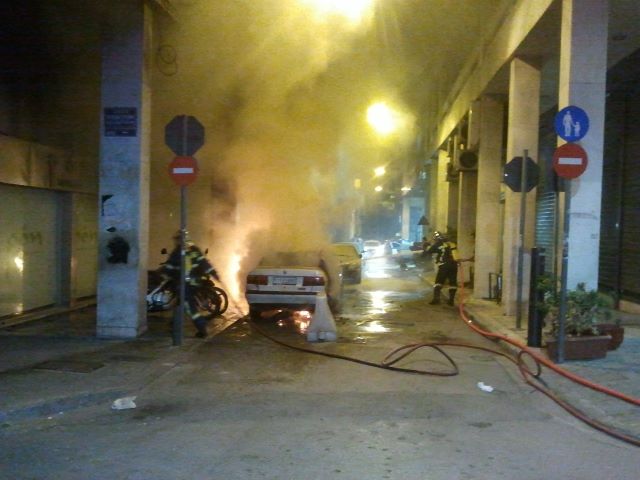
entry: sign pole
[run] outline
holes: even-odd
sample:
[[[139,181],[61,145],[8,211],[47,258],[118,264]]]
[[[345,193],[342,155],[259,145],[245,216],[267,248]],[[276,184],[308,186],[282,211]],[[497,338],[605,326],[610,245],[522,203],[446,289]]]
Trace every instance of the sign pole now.
[[[169,174],[175,183],[180,186],[180,270],[179,303],[174,311],[173,326],[173,345],[181,345],[183,340],[183,332],[186,304],[187,275],[186,268],[187,230],[187,186],[196,180],[198,172],[198,162],[192,155],[204,144],[205,134],[203,125],[193,116],[177,115],[165,127],[165,143],[177,156],[169,165]]]
[[[174,325],[174,345],[178,346],[182,345],[184,321],[186,305],[185,306],[186,294],[186,226],[186,185],[180,185],[180,237],[181,241],[180,248],[181,255],[180,280],[179,310],[177,318],[177,325]],[[187,149],[187,131],[188,127],[187,122],[187,116],[182,116],[182,155],[186,155]]]
[[[525,232],[526,206],[527,182],[527,166],[528,150],[525,149],[522,161],[521,176],[520,218],[519,231],[519,244],[517,264],[518,274],[517,272],[516,328],[520,329],[522,325],[522,312],[523,290],[523,275]]]
[[[563,239],[562,262],[561,279],[559,305],[558,320],[558,332],[557,363],[564,363],[565,338],[565,330],[567,307],[567,289],[568,267],[569,235],[570,223],[571,183],[570,179],[564,179],[565,200],[563,226]]]

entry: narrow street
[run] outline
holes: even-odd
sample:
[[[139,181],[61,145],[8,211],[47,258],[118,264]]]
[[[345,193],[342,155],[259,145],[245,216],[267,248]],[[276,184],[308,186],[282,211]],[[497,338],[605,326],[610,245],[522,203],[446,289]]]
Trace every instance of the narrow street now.
[[[112,410],[107,402],[44,419],[4,424],[0,430],[0,478],[7,479],[316,479],[530,479],[553,478],[574,479],[635,479],[640,465],[637,449],[609,438],[577,422],[545,398],[525,385],[511,362],[481,350],[445,348],[461,370],[458,376],[444,377],[400,373],[293,350],[277,344],[256,332],[246,321],[240,321],[222,333],[199,344],[138,391],[134,409]],[[429,306],[430,287],[421,277],[422,269],[410,263],[403,267],[391,258],[370,259],[361,285],[345,286],[343,312],[337,316],[338,342],[308,344],[295,319],[284,315],[272,321],[261,320],[258,325],[276,339],[296,346],[378,363],[395,347],[418,342],[457,342],[497,348],[468,329],[451,306]],[[397,364],[404,368],[445,372],[451,368],[437,352],[422,349]],[[490,393],[479,388],[479,381],[494,388]]]

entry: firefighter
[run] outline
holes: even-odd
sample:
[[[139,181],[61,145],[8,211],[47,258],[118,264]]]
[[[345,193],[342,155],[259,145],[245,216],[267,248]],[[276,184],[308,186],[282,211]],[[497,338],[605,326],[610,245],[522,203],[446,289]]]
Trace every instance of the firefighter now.
[[[445,283],[449,282],[449,291],[448,304],[453,306],[457,289],[457,277],[459,257],[458,256],[457,246],[455,242],[449,240],[447,235],[438,231],[434,231],[434,242],[425,252],[428,254],[436,254],[435,261],[437,265],[437,272],[435,281],[433,298],[429,303],[433,305],[441,304],[441,292]]]
[[[199,248],[191,241],[187,232],[185,232],[185,295],[186,311],[195,325],[197,332],[195,337],[204,338],[207,336],[207,322],[210,316],[200,311],[196,297],[196,293],[201,286],[202,281],[207,275],[211,275],[215,280],[219,280],[217,273],[211,264]],[[181,233],[179,230],[173,237],[174,243],[174,247],[168,259],[163,265],[160,272],[173,278],[175,286],[179,285],[180,280],[181,260]]]

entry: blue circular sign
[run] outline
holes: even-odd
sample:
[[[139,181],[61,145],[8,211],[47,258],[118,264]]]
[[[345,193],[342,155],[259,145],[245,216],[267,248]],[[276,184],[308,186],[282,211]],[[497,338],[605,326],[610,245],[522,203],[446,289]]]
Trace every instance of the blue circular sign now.
[[[574,106],[568,106],[559,111],[556,115],[554,124],[557,135],[567,142],[574,142],[578,141],[584,137],[588,131],[589,127],[589,119],[587,113],[581,108]]]

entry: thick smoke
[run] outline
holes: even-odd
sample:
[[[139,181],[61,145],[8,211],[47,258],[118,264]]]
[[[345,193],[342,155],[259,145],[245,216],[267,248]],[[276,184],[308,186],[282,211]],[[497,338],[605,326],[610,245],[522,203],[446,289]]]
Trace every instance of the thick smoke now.
[[[152,230],[169,233],[178,226],[178,189],[169,182],[165,168],[172,155],[162,142],[164,125],[176,114],[194,115],[206,126],[206,145],[196,154],[201,170],[197,183],[190,187],[188,227],[196,241],[211,248],[210,255],[231,290],[267,250],[321,249],[334,239],[346,241],[353,212],[359,200],[352,181],[380,160],[373,137],[365,131],[364,118],[365,105],[381,93],[392,94],[380,79],[375,52],[367,42],[367,22],[355,27],[338,18],[320,18],[301,0],[224,1],[183,2],[180,22],[162,26],[156,39],[154,79],[154,133],[152,179]],[[336,231],[344,238],[333,238]]]

